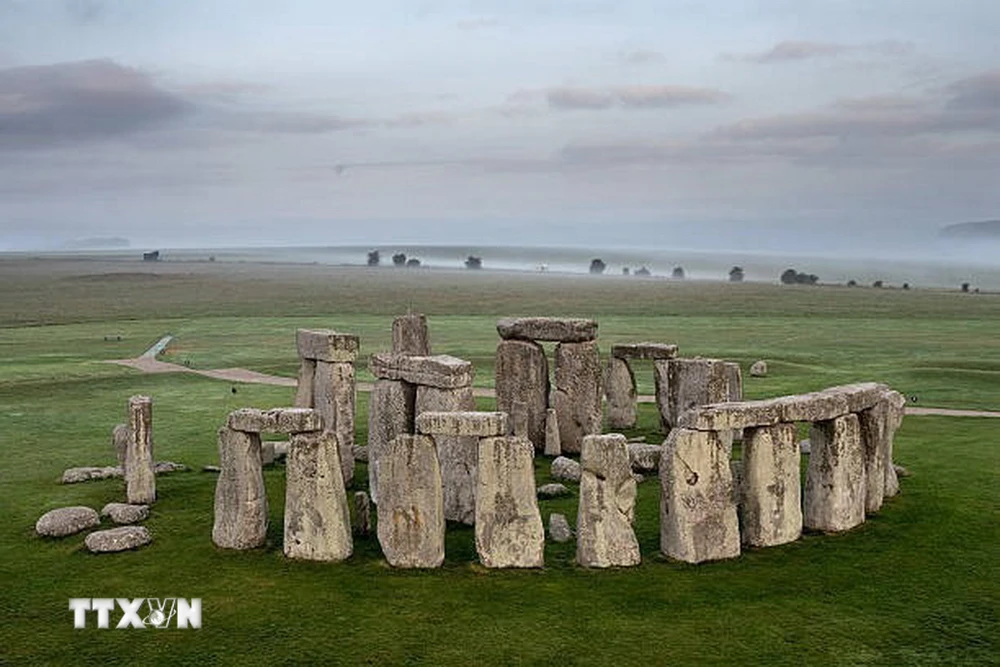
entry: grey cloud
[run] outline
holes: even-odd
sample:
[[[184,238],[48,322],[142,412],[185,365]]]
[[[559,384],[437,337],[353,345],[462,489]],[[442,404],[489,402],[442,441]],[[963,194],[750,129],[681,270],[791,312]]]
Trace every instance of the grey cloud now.
[[[544,95],[550,108],[559,109],[603,109],[610,108],[614,100],[612,96],[608,91],[583,88],[563,87],[548,89]]]
[[[976,76],[960,80],[948,86],[947,91],[953,95],[948,106],[953,109],[981,110],[1000,115],[1000,69],[995,69]]]
[[[157,126],[180,117],[192,108],[190,103],[180,96],[158,87],[147,73],[106,60],[95,60],[40,66],[18,67],[0,70],[0,148],[17,148],[26,149],[50,146],[64,142],[114,137]]]
[[[712,89],[670,85],[642,85],[602,88],[560,87],[550,88],[545,91],[545,98],[550,108],[560,110],[606,109],[617,106],[629,109],[662,108],[696,104],[719,104],[730,98],[726,93]]]
[[[223,116],[220,126],[232,130],[248,132],[289,134],[320,134],[369,127],[373,125],[372,121],[364,119],[346,118],[334,115],[281,112],[238,112]]]
[[[631,51],[620,53],[621,61],[627,64],[634,65],[638,65],[663,62],[666,60],[664,55],[658,51],[646,49],[639,49]]]
[[[95,22],[104,16],[107,10],[106,5],[98,0],[66,0],[64,4],[66,12],[72,21],[81,24],[87,24]]]
[[[890,57],[898,57],[910,54],[914,48],[909,43],[890,40],[854,45],[826,42],[799,40],[788,40],[777,43],[769,49],[759,52],[736,54],[723,54],[723,60],[738,61],[759,64],[787,63],[814,59],[835,57],[851,53],[866,53]]]
[[[488,17],[483,17],[481,18],[463,20],[456,23],[456,27],[461,30],[470,31],[499,27],[501,23],[498,18]]]

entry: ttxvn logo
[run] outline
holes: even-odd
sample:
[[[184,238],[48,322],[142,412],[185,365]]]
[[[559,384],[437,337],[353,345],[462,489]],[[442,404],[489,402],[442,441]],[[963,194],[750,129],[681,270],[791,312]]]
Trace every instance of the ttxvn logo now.
[[[91,610],[97,613],[97,628],[106,629],[110,627],[111,613],[117,605],[122,615],[115,626],[115,628],[146,628],[151,627],[159,629],[174,627],[182,629],[201,629],[201,599],[167,598],[140,598],[131,600],[120,598],[71,598],[69,602],[69,609],[74,612],[74,629],[86,628],[87,614]]]

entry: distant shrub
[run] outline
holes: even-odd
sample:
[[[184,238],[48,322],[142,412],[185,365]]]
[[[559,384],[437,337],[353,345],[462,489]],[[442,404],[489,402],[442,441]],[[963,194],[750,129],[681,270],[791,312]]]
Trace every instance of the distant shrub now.
[[[814,274],[807,274],[799,272],[792,268],[784,270],[780,277],[781,284],[803,284],[814,285],[818,283],[819,277]]]
[[[673,279],[681,280],[685,279],[685,272],[682,266],[678,266],[673,269],[672,274]]]
[[[909,290],[910,288],[910,284],[908,283],[903,283],[902,288],[904,290]]]
[[[651,274],[650,270],[647,267],[643,266],[633,273],[635,276],[646,277],[650,276]]]
[[[378,266],[380,262],[380,254],[378,250],[370,251],[367,256],[367,266]]]
[[[875,288],[883,288],[885,283],[881,280],[877,280],[875,281],[874,281],[872,286]]]
[[[853,279],[852,279],[847,282],[847,286],[850,287],[856,287],[857,285],[857,281]]]
[[[630,268],[626,266],[627,267],[622,267],[622,275],[626,276],[630,275]]]
[[[480,257],[469,255],[465,262],[465,265],[467,269],[477,270],[482,268],[482,258]]]
[[[421,266],[420,260],[416,258],[411,258],[406,261],[405,266],[409,268],[416,268]]]
[[[744,271],[742,267],[738,266],[733,266],[729,273],[729,282],[743,282],[744,278]]]
[[[405,253],[400,252],[393,255],[392,259],[394,266],[401,267],[407,265],[407,257]]]
[[[961,287],[961,291],[964,293],[968,293],[970,290],[970,283],[965,282],[967,283],[962,283]]]
[[[603,274],[606,268],[606,263],[599,258],[594,258],[591,262],[589,269],[589,272],[596,275]]]

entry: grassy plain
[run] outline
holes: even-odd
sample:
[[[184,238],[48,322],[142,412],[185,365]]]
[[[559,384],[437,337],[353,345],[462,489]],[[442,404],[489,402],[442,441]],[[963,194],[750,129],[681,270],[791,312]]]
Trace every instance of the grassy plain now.
[[[544,572],[491,572],[476,565],[472,530],[451,526],[445,568],[431,572],[395,572],[385,565],[374,537],[357,539],[353,558],[340,566],[290,562],[281,557],[282,467],[266,471],[272,518],[268,547],[249,553],[218,552],[210,541],[214,476],[205,472],[179,473],[158,478],[159,499],[147,524],[156,541],[144,550],[115,556],[92,556],[82,549],[82,536],[43,541],[33,534],[33,522],[47,509],[76,503],[99,507],[123,497],[120,480],[62,486],[56,483],[64,467],[110,463],[110,432],[132,393],[153,395],[157,458],[181,461],[196,469],[216,461],[215,430],[231,408],[289,404],[288,388],[230,384],[186,374],[147,375],[103,361],[138,355],[166,332],[177,337],[165,358],[202,369],[235,366],[292,376],[295,369],[294,328],[315,325],[359,333],[365,353],[388,348],[391,316],[409,308],[429,314],[434,349],[475,361],[479,386],[491,385],[496,317],[523,313],[597,317],[603,352],[613,342],[645,339],[679,343],[683,353],[771,363],[769,378],[745,380],[748,396],[771,396],[857,380],[886,380],[924,405],[1000,410],[1000,296],[948,292],[738,285],[630,279],[253,264],[0,260],[0,431],[5,463],[0,474],[0,502],[7,519],[0,528],[0,662],[50,664],[84,661],[169,663],[504,664],[990,664],[998,653],[998,451],[995,419],[908,417],[897,439],[897,458],[911,469],[902,493],[860,529],[841,536],[809,535],[791,546],[747,552],[738,560],[690,568],[658,557],[657,481],[641,484],[635,523],[645,561],[636,569],[594,573],[574,566],[572,546],[548,544]],[[73,630],[68,597],[201,597],[205,627],[198,632]],[[654,407],[646,405],[634,434],[659,442]],[[543,518],[555,510],[575,518],[575,498],[541,502]],[[358,441],[365,441],[366,396],[359,396]],[[547,481],[548,460],[538,458],[538,480]],[[651,372],[641,372],[641,390],[651,391]]]

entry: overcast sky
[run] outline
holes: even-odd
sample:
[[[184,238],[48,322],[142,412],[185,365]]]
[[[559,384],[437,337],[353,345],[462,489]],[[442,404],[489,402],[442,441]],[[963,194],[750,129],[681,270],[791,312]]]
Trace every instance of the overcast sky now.
[[[324,0],[0,0],[0,249],[51,246],[86,236],[126,236],[136,245],[473,243],[780,248],[887,247],[899,239],[927,238],[946,223],[1000,217],[1000,2],[993,0],[437,0],[340,2]]]

